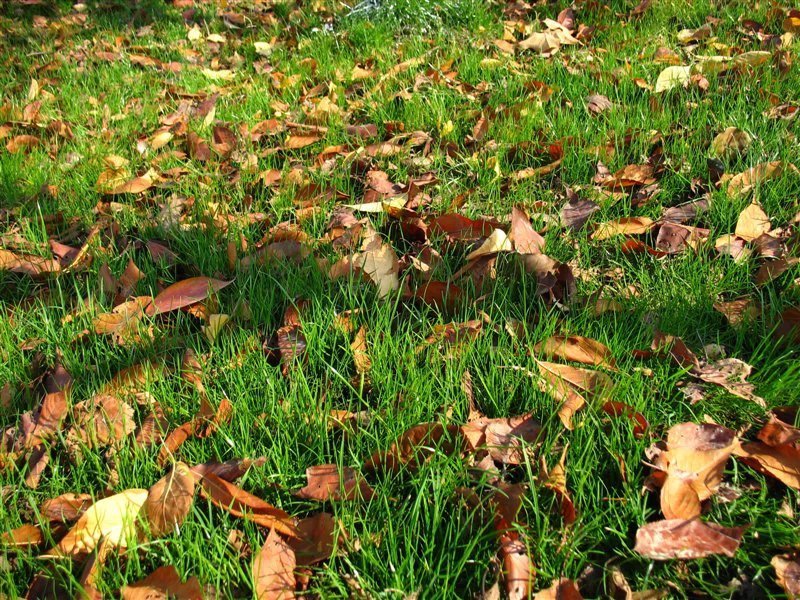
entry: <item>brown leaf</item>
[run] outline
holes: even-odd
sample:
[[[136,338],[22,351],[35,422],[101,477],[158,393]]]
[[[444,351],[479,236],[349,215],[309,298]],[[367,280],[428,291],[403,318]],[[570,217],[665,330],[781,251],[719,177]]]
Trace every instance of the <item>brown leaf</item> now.
[[[614,105],[606,96],[598,94],[593,94],[587,97],[587,108],[589,112],[595,115],[598,115],[605,111],[614,107]]]
[[[302,149],[319,141],[322,139],[320,135],[307,134],[309,135],[290,135],[286,140],[284,147],[285,149],[290,150]]]
[[[107,446],[117,446],[131,434],[135,431],[134,411],[132,407],[114,396],[103,394],[98,394],[90,399],[77,404],[73,408],[73,425],[67,435],[68,441],[84,444],[91,448],[97,448]]]
[[[149,296],[142,296],[133,298],[118,305],[111,312],[98,315],[93,321],[94,333],[110,335],[115,343],[123,346],[141,343],[143,340],[152,338],[152,326],[146,326],[144,319],[152,307],[153,298]]]
[[[534,600],[582,600],[583,598],[575,582],[565,578],[560,578],[552,584],[550,588],[537,592],[533,597]]]
[[[735,127],[728,127],[721,133],[717,135],[711,143],[711,150],[714,155],[724,160],[731,159],[744,154],[752,141],[748,133]]]
[[[257,497],[226,481],[211,472],[207,472],[202,475],[201,486],[201,493],[215,505],[227,511],[232,515],[250,520],[261,526],[271,528],[289,537],[299,537],[299,532],[292,517],[282,510],[271,505]]]
[[[543,252],[545,242],[544,238],[535,231],[531,225],[528,217],[523,210],[513,207],[511,217],[511,230],[509,237],[513,244],[516,251],[521,254],[539,254]]]
[[[525,461],[524,446],[536,443],[541,432],[541,426],[533,418],[531,414],[526,414],[517,417],[492,419],[488,418],[480,418],[463,425],[461,429],[469,450],[474,451],[488,449],[489,453],[493,460],[507,464],[523,464]]]
[[[534,568],[526,546],[515,527],[517,515],[520,508],[525,489],[521,484],[509,484],[502,482],[491,500],[495,510],[494,526],[499,545],[499,555],[502,560],[506,591],[509,599],[523,600],[529,597],[530,588],[534,577]]]
[[[45,534],[39,526],[31,524],[24,524],[24,525],[3,533],[0,537],[0,544],[7,547],[26,547],[39,546],[45,542]]]
[[[35,418],[35,423],[33,428],[28,435],[25,436],[24,446],[27,448],[33,448],[40,445],[53,437],[61,430],[62,422],[67,413],[69,408],[65,391],[58,391],[53,393],[49,393],[45,395],[38,413]]]
[[[176,462],[168,474],[151,487],[142,509],[149,528],[150,535],[155,538],[161,537],[179,528],[191,510],[194,498],[195,478],[187,465],[182,462]]]
[[[718,554],[733,557],[740,544],[741,538],[748,526],[728,528],[712,523],[705,523],[699,520],[669,519],[646,524],[639,528],[636,535],[636,544],[634,551],[648,558],[655,560],[679,559],[684,560],[702,558]]]
[[[772,476],[793,489],[800,490],[800,448],[792,444],[785,444],[777,446],[770,446],[761,442],[747,442],[734,449],[734,455],[759,472]]]
[[[746,195],[756,187],[765,182],[778,177],[784,173],[784,171],[797,172],[797,168],[790,164],[785,164],[781,161],[771,161],[773,162],[761,163],[744,171],[734,176],[727,180],[727,195],[733,198],[738,198]]]
[[[84,513],[54,549],[45,554],[44,557],[80,556],[92,552],[101,541],[114,548],[126,548],[138,538],[137,523],[141,509],[148,495],[147,489],[130,489],[118,494],[101,499],[88,507]]]
[[[665,589],[647,590],[638,592],[634,592],[621,570],[617,566],[612,566],[607,573],[606,584],[611,596],[614,600],[658,600],[669,596],[669,591]]]
[[[460,428],[456,425],[443,425],[439,423],[425,423],[413,427],[402,434],[390,447],[387,451],[377,451],[365,464],[363,469],[370,470],[382,469],[388,471],[398,471],[403,464],[410,469],[415,469],[437,451],[446,455],[451,455],[461,450],[462,442]]]
[[[52,522],[61,522],[68,523],[76,520],[82,515],[94,501],[90,494],[84,494],[66,493],[57,497],[45,501],[40,508],[40,513],[43,518]]]
[[[201,138],[194,132],[189,132],[187,135],[187,140],[189,155],[192,159],[202,162],[208,161],[211,157],[211,150],[207,142]]]
[[[797,556],[783,555],[779,555],[772,558],[771,563],[775,570],[777,582],[785,591],[790,600],[800,597],[800,560]]]
[[[757,434],[758,439],[769,446],[777,447],[787,444],[794,444],[800,440],[800,428],[785,422],[779,418],[774,414],[770,414],[770,419]]]
[[[399,288],[399,264],[397,256],[393,248],[388,244],[384,242],[379,234],[375,233],[372,236],[365,238],[362,247],[362,252],[353,256],[353,264],[367,275],[374,282],[378,289],[379,297],[385,297]]]
[[[355,469],[348,467],[339,468],[335,463],[310,467],[306,469],[307,485],[294,494],[300,498],[324,502],[346,500],[369,500],[373,497],[374,492],[364,478]]]
[[[367,331],[365,326],[362,325],[356,333],[353,341],[350,346],[352,352],[357,373],[362,374],[368,373],[371,369],[372,365],[368,350],[366,335]]]
[[[243,475],[252,467],[262,467],[266,462],[266,457],[263,456],[256,459],[234,459],[220,463],[215,461],[211,461],[195,465],[190,469],[198,482],[203,476],[203,475],[210,472],[227,481],[234,481]]]
[[[653,221],[647,217],[632,217],[628,218],[623,218],[599,224],[596,230],[592,233],[591,238],[595,240],[603,240],[608,239],[616,235],[638,235],[646,233],[652,229],[655,225]]]
[[[289,545],[294,549],[297,565],[310,566],[330,558],[334,550],[335,541],[334,537],[336,522],[331,514],[322,512],[300,520],[297,525],[301,533],[301,537],[288,540]]]
[[[124,586],[120,591],[123,600],[203,600],[205,596],[202,586],[196,577],[190,577],[185,583],[181,583],[181,578],[174,566],[162,566],[140,581]]]
[[[736,327],[744,323],[752,322],[758,317],[761,312],[760,305],[751,298],[747,297],[725,302],[718,302],[713,305],[714,309],[723,314],[731,326]]]
[[[621,402],[611,401],[605,401],[601,407],[601,410],[611,417],[626,417],[634,423],[633,431],[633,435],[638,438],[642,438],[649,428],[649,423],[643,415],[630,406]]]
[[[111,195],[128,194],[139,194],[149,189],[153,186],[153,181],[150,176],[146,176],[135,177],[116,186],[109,190],[104,192]]]
[[[586,404],[585,398],[578,390],[586,392],[595,397],[602,398],[614,386],[607,375],[596,371],[537,360],[537,364],[540,376],[539,386],[542,391],[550,394],[562,403],[558,411],[558,415],[566,429],[572,429],[572,416]]]
[[[568,336],[556,335],[548,338],[534,347],[534,351],[542,354],[549,358],[557,357],[564,360],[599,366],[604,366],[615,369],[615,362],[610,350],[605,345],[592,339],[580,336]]]
[[[769,218],[763,210],[760,205],[754,202],[749,205],[739,215],[735,231],[735,235],[747,241],[752,241],[771,230],[771,226]]]
[[[561,509],[561,514],[565,524],[570,525],[576,521],[577,515],[575,507],[567,489],[566,470],[565,462],[567,454],[567,447],[565,447],[558,463],[548,471],[545,467],[544,472],[544,480],[542,485],[555,493],[559,498]]]
[[[563,226],[573,229],[580,229],[592,215],[600,209],[599,205],[589,200],[583,199],[573,193],[568,196],[570,200],[561,207],[559,214],[560,221]]]
[[[681,423],[670,428],[667,439],[667,450],[660,457],[666,467],[666,477],[661,492],[661,509],[666,519],[689,519],[699,516],[701,512],[701,503],[715,494],[722,480],[726,463],[738,442],[734,432],[719,425],[710,424]]]
[[[6,148],[8,152],[13,154],[21,152],[27,152],[39,145],[39,140],[36,136],[22,134],[13,137],[6,143]]]
[[[254,592],[257,600],[287,600],[295,598],[296,579],[294,571],[296,567],[296,559],[294,551],[291,546],[280,537],[275,529],[271,529],[263,546],[254,559],[252,570],[254,585]]]
[[[155,315],[186,307],[206,299],[212,294],[217,292],[229,285],[233,281],[226,281],[205,277],[193,277],[173,284],[157,295],[153,300],[151,312]]]
[[[703,364],[693,369],[692,373],[704,381],[718,385],[722,387],[732,394],[755,403],[766,408],[765,400],[755,394],[755,385],[746,381],[752,370],[751,366],[740,359],[732,358],[718,360],[712,363]]]
[[[474,220],[457,213],[447,213],[434,218],[429,225],[431,234],[445,234],[452,240],[468,241],[488,237],[499,224],[495,222],[481,219]]]

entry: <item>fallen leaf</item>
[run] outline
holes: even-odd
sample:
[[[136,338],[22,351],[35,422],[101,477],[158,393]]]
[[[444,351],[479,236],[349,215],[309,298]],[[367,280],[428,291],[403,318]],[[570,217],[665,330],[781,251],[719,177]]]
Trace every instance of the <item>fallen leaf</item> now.
[[[273,506],[233,484],[222,479],[212,472],[205,472],[201,480],[201,493],[215,505],[227,511],[232,515],[250,520],[261,526],[273,529],[289,537],[295,537],[299,535],[294,519],[288,514],[282,510]]]
[[[632,217],[630,218],[624,218],[599,224],[596,230],[592,233],[591,238],[595,240],[604,240],[617,235],[638,235],[646,233],[656,225],[649,217]]]
[[[534,600],[582,600],[583,598],[575,582],[565,578],[560,578],[553,583],[549,588],[537,592],[533,597]]]
[[[598,94],[593,94],[587,97],[587,108],[589,112],[595,115],[598,115],[614,107],[614,105],[606,96]]]
[[[373,497],[374,492],[364,478],[355,469],[348,467],[339,468],[335,463],[310,467],[306,469],[307,485],[296,492],[295,495],[304,499],[322,501],[320,502],[347,500],[369,500]]]
[[[791,164],[786,164],[781,161],[773,161],[758,164],[734,176],[727,180],[727,195],[733,198],[738,198],[743,197],[760,185],[768,181],[776,178],[780,176],[785,172],[797,172],[797,168]]]
[[[271,529],[264,544],[254,560],[252,568],[254,594],[258,600],[287,600],[295,598],[296,579],[294,571],[296,567],[296,559],[294,551],[289,544],[280,537],[275,529]]]
[[[747,241],[752,241],[758,238],[763,234],[769,233],[771,226],[769,218],[758,203],[752,203],[740,213],[738,218],[735,231],[735,235]]]
[[[666,469],[666,477],[662,486],[660,499],[662,512],[667,519],[689,519],[699,516],[701,512],[701,503],[715,494],[722,481],[725,466],[737,442],[734,432],[722,426],[711,424],[682,423],[674,426],[669,430],[667,438],[667,450],[660,455],[660,466]]]
[[[730,301],[713,303],[714,309],[723,314],[731,326],[737,327],[742,324],[751,322],[758,318],[761,312],[760,306],[751,298],[742,298]]]
[[[661,71],[657,78],[654,89],[655,93],[660,93],[668,91],[677,87],[686,87],[691,79],[692,72],[690,66],[673,65],[667,67]]]
[[[365,326],[362,325],[356,333],[353,341],[350,346],[357,373],[361,374],[365,374],[370,371],[372,364],[368,351],[366,335],[367,331]]]
[[[775,570],[777,582],[783,588],[790,600],[800,597],[800,559],[796,556],[782,555],[772,557],[771,564]]]
[[[634,551],[652,560],[666,560],[677,559],[684,560],[702,558],[718,554],[733,557],[740,544],[741,538],[747,527],[737,527],[729,528],[711,523],[705,523],[699,520],[670,519],[646,524],[639,528],[636,535],[636,544]]]
[[[45,519],[52,522],[61,522],[66,523],[76,521],[89,507],[94,501],[90,494],[84,494],[66,493],[56,497],[45,501],[41,506],[39,510],[41,516]]]
[[[534,346],[534,351],[543,355],[548,358],[558,357],[564,360],[578,362],[585,364],[615,368],[615,361],[608,347],[595,340],[581,336],[570,336],[556,335],[548,338]]]
[[[151,312],[155,315],[183,308],[204,300],[212,294],[217,292],[229,285],[233,281],[226,281],[205,277],[194,277],[171,284],[153,299]]]
[[[528,217],[523,210],[513,207],[511,217],[511,231],[508,237],[517,252],[521,254],[538,254],[542,253],[544,249],[545,241],[543,237],[535,231],[531,225]]]
[[[746,442],[734,449],[734,455],[759,472],[772,476],[793,489],[800,490],[800,447],[790,444],[785,444],[777,446],[770,446],[762,442]]]
[[[735,127],[728,127],[713,139],[710,146],[712,154],[724,160],[728,160],[743,155],[751,144],[751,138],[748,133]]]
[[[508,252],[512,251],[512,244],[507,235],[502,229],[495,229],[477,249],[467,255],[466,260],[471,261],[475,260],[484,256],[493,255],[502,252]]]
[[[414,470],[437,451],[449,456],[461,450],[461,435],[460,428],[456,425],[443,425],[439,423],[425,423],[413,427],[404,432],[390,447],[387,451],[377,451],[364,465],[365,470],[375,470],[398,471],[402,465]]]
[[[144,517],[148,525],[150,535],[155,538],[161,537],[178,529],[190,512],[193,504],[195,487],[195,478],[187,465],[182,462],[176,462],[170,472],[150,488],[147,498],[142,508]]]
[[[566,463],[567,447],[565,447],[559,461],[555,466],[548,470],[543,462],[543,481],[542,485],[555,493],[559,498],[561,509],[561,514],[564,521],[565,525],[571,525],[576,521],[577,515],[575,507],[567,488],[566,469]]]
[[[523,464],[525,460],[525,447],[536,443],[542,430],[540,424],[529,414],[508,418],[479,418],[460,427],[468,448],[472,451],[487,450],[492,459],[505,464]]]
[[[143,489],[130,489],[118,494],[99,500],[87,508],[83,514],[56,547],[43,556],[47,557],[76,556],[90,553],[97,547],[101,539],[114,548],[127,548],[138,539],[138,529],[137,524],[141,509],[148,496],[148,491]]]
[[[190,577],[184,584],[174,566],[162,566],[140,581],[124,586],[120,591],[123,600],[203,600],[205,596],[204,590],[196,577]]]

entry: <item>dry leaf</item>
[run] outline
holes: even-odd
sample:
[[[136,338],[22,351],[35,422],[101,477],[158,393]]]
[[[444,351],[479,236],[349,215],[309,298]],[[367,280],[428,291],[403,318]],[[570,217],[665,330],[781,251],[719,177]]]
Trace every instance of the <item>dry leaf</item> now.
[[[299,533],[292,517],[282,510],[271,505],[257,497],[228,482],[211,472],[205,472],[201,480],[201,489],[203,496],[219,507],[227,511],[232,515],[250,520],[261,526],[274,529],[284,535],[291,537],[297,537]]]
[[[779,555],[772,558],[771,563],[775,570],[778,583],[785,591],[790,600],[800,597],[800,560],[797,556]]]
[[[76,556],[92,552],[98,545],[101,539],[113,548],[126,548],[136,541],[138,537],[137,523],[141,509],[147,498],[149,491],[142,489],[130,489],[121,493],[99,500],[87,508],[85,512],[54,549],[43,556],[49,557]]]
[[[529,413],[518,417],[492,419],[488,418],[479,418],[462,426],[461,430],[469,449],[473,451],[477,451],[486,449],[493,460],[507,464],[523,464],[525,460],[524,446],[536,443],[541,433],[541,426]]]
[[[373,497],[374,492],[361,474],[351,467],[339,467],[334,464],[312,466],[306,469],[307,485],[294,494],[300,498],[324,502],[346,500],[369,500]]]
[[[233,281],[226,281],[205,277],[195,277],[177,282],[166,288],[153,299],[151,313],[159,314],[183,308],[204,300],[215,293],[229,285]]]
[[[195,478],[187,465],[182,462],[176,462],[169,473],[150,488],[147,499],[143,506],[143,515],[149,527],[149,532],[152,537],[161,537],[179,528],[191,510],[194,498]]]
[[[712,154],[724,160],[732,159],[744,154],[751,144],[751,138],[748,133],[735,127],[728,127],[714,138],[710,146]]]
[[[282,539],[275,530],[271,529],[264,544],[254,560],[252,570],[254,592],[257,600],[287,600],[295,598],[296,579],[294,572],[296,565],[296,559],[294,551],[289,544]]]
[[[741,538],[747,527],[737,527],[729,528],[710,523],[705,523],[697,519],[688,520],[678,519],[671,519],[646,524],[639,528],[636,535],[636,544],[634,551],[648,558],[655,560],[679,559],[684,560],[702,558],[718,554],[733,557],[740,544]]]
[[[548,358],[556,357],[566,360],[592,365],[615,368],[615,362],[610,350],[604,345],[594,340],[580,336],[565,336],[557,335],[550,337],[534,346],[534,352],[542,354]]]
[[[655,225],[653,221],[647,217],[632,217],[630,218],[624,218],[599,224],[596,230],[592,233],[591,238],[595,240],[604,240],[617,235],[638,235],[646,233],[652,229]]]
[[[769,218],[760,206],[756,203],[751,203],[739,215],[735,231],[735,235],[747,241],[752,241],[767,233],[771,230],[771,226]]]
[[[162,566],[143,579],[135,583],[124,586],[120,591],[123,600],[203,600],[205,596],[202,586],[196,577],[190,577],[185,583],[181,582],[181,578],[174,566]]]

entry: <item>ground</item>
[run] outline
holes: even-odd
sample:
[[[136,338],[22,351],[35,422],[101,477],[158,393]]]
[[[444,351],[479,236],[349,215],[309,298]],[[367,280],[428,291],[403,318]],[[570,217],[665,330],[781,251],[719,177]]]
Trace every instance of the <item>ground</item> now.
[[[198,494],[178,530],[143,537],[125,553],[113,551],[88,584],[78,560],[40,558],[57,541],[58,529],[39,513],[44,501],[69,492],[101,497],[154,485],[177,460],[189,465],[263,456],[235,484],[296,518],[331,512],[338,542],[300,586],[312,597],[469,598],[500,589],[524,596],[503,574],[503,528],[492,515],[507,490],[520,491],[521,511],[507,525],[533,566],[521,588],[544,589],[563,577],[574,581],[585,597],[626,597],[609,576],[617,568],[633,590],[661,590],[674,597],[782,597],[772,560],[800,549],[797,447],[786,442],[788,475],[779,480],[740,453],[773,414],[789,420],[800,398],[800,364],[797,360],[798,229],[797,52],[800,15],[772,3],[665,0],[555,3],[402,0],[370,3],[158,0],[77,4],[12,0],[0,6],[0,135],[0,380],[2,429],[0,532],[38,523],[34,543],[14,545],[6,534],[0,565],[0,593],[23,596],[37,573],[47,572],[70,598],[82,589],[109,596],[166,564],[226,597],[252,597],[252,561],[267,538],[267,528],[232,514]],[[706,422],[735,431],[709,498],[676,514],[728,527],[748,526],[736,551],[692,560],[658,560],[634,549],[639,527],[670,515],[655,484],[652,447],[676,424]],[[306,469],[326,463],[364,474],[373,496],[323,502],[294,493],[306,484]],[[514,452],[489,455],[458,427],[519,415],[542,426]],[[580,366],[564,349],[564,335],[597,341],[582,367],[606,374],[610,390],[543,380],[541,360]],[[401,452],[396,470],[370,458],[416,424],[439,423],[452,427],[423,441],[429,452],[416,462]],[[699,373],[719,367],[718,352],[752,366],[748,388],[710,383]],[[158,434],[144,444],[139,433],[159,405],[168,431],[192,423],[185,444]],[[195,279],[197,297],[161,294],[170,284],[201,276],[231,283],[217,290]],[[38,413],[46,392],[65,402],[53,424]],[[664,210],[688,202],[702,209],[670,226]],[[562,457],[574,520],[551,471]],[[112,377],[135,365],[147,365],[127,388]],[[576,395],[587,403],[568,418],[561,404]],[[746,308],[729,319],[720,310],[738,298]],[[585,208],[585,224],[570,218]]]

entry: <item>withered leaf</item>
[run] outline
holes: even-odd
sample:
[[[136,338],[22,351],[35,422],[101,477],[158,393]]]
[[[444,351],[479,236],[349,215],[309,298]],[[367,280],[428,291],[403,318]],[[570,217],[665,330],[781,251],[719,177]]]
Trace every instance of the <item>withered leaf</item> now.
[[[210,471],[202,474],[201,485],[201,493],[214,504],[235,516],[250,520],[264,527],[271,528],[289,537],[297,537],[299,533],[294,520],[289,514],[282,510],[273,506],[233,484],[222,479]]]
[[[144,517],[149,527],[149,532],[152,537],[161,537],[179,528],[191,510],[194,498],[195,478],[187,465],[182,462],[176,462],[170,472],[150,488],[147,498],[142,508]]]
[[[670,519],[646,524],[639,528],[636,535],[636,544],[634,551],[650,559],[661,560],[679,559],[684,560],[702,558],[717,554],[733,557],[740,544],[741,538],[747,528],[746,526],[729,528],[711,523],[705,523],[697,519],[688,520],[680,519]]]
[[[202,586],[196,577],[190,577],[186,582],[182,582],[179,574],[174,566],[162,566],[140,581],[124,586],[120,591],[123,600],[203,600],[205,596]]]
[[[541,432],[541,426],[529,413],[515,417],[507,418],[480,418],[472,421],[462,426],[461,430],[468,448],[473,451],[487,449],[493,460],[508,464],[521,464],[525,462],[524,449],[525,445],[536,443]]]
[[[296,567],[296,559],[294,551],[290,545],[280,537],[275,529],[271,529],[264,544],[254,560],[252,570],[255,596],[259,600],[288,600],[295,597],[296,580],[294,571]]]
[[[204,300],[232,283],[232,281],[226,281],[205,277],[193,277],[173,284],[165,289],[154,298],[152,304],[153,314],[159,314],[183,308]]]
[[[294,494],[298,497],[311,500],[325,501],[354,500],[370,500],[375,493],[361,474],[351,467],[344,467],[340,468],[334,464],[311,466],[306,471],[307,485]]]
[[[449,455],[460,451],[462,444],[461,431],[457,425],[444,425],[440,423],[425,423],[413,427],[402,434],[390,447],[387,451],[378,451],[365,463],[364,468],[368,470],[382,469],[388,471],[397,471],[404,465],[411,469],[415,469],[437,451]]]
[[[592,365],[615,368],[615,361],[608,347],[595,340],[581,336],[574,335],[568,336],[554,335],[535,345],[533,350],[549,358],[556,357],[566,360]]]

